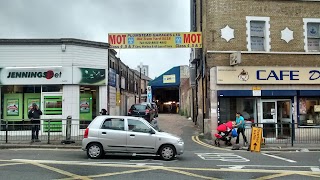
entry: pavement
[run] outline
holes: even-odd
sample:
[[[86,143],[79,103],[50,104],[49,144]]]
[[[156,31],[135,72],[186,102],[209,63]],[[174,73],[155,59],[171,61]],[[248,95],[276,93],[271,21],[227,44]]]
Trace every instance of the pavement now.
[[[213,146],[214,144],[213,140],[203,139],[201,135],[201,129],[195,125],[192,121],[183,116],[176,114],[160,114],[158,120],[158,124],[161,130],[180,136],[186,141],[186,146],[190,146],[195,137],[197,137],[203,146]],[[73,144],[62,144],[61,141],[64,137],[60,137],[55,140],[51,140],[49,145],[46,137],[42,138],[40,142],[30,143],[29,137],[11,137],[8,143],[5,143],[4,138],[0,139],[0,149],[17,148],[48,148],[81,149],[81,141],[78,137]],[[287,144],[267,144],[261,146],[261,151],[320,151],[320,144],[296,144],[292,147]],[[219,149],[222,150],[231,150],[233,146],[224,146],[223,143]],[[242,142],[240,137],[240,150],[246,151],[249,147],[242,146]],[[20,138],[22,140],[16,140]],[[235,139],[232,143],[234,144]]]
[[[312,151],[307,152],[295,151],[264,151],[260,153],[249,152],[244,150],[233,151],[228,147],[216,147],[199,138],[199,134],[200,130],[192,122],[181,116],[171,114],[160,114],[158,119],[159,127],[163,130],[181,136],[185,142],[185,153],[172,161],[163,161],[157,157],[153,156],[133,155],[108,155],[101,159],[88,159],[85,152],[81,150],[75,145],[59,145],[64,147],[57,149],[58,145],[40,145],[33,144],[25,148],[12,148],[0,149],[0,177],[6,177],[6,179],[104,179],[170,179],[181,179],[185,180],[192,179],[255,179],[259,180],[264,179],[320,179],[320,153]]]

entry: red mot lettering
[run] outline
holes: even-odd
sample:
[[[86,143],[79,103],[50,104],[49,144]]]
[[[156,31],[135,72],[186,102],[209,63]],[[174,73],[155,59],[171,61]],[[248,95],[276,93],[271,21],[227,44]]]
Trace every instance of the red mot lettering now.
[[[187,44],[194,43],[200,43],[201,41],[201,34],[184,34],[184,43],[189,43]]]
[[[109,44],[125,44],[126,42],[126,35],[124,34],[122,35],[109,35]]]

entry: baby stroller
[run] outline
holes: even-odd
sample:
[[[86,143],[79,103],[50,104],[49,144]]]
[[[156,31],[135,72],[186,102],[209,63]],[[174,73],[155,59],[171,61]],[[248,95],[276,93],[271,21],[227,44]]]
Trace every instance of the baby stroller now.
[[[229,146],[233,146],[232,145],[231,141],[232,137],[237,137],[236,131],[233,131],[236,129],[233,129],[235,122],[231,121],[226,122],[228,123],[224,123],[218,126],[217,129],[218,133],[214,134],[216,138],[215,141],[215,145],[219,147],[220,145],[220,141],[225,141],[225,145]]]

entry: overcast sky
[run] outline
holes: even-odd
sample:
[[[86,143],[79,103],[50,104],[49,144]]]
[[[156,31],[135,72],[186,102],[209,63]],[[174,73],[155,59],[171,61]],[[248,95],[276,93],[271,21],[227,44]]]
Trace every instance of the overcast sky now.
[[[0,0],[0,38],[76,38],[104,42],[108,42],[108,33],[116,33],[120,32],[124,33],[145,32],[186,32],[190,31],[190,22],[189,18],[190,12],[190,8],[189,0]],[[149,76],[153,78],[160,75],[174,66],[183,65],[188,65],[190,49],[122,49],[118,54],[123,62],[135,69],[141,62],[149,66]]]

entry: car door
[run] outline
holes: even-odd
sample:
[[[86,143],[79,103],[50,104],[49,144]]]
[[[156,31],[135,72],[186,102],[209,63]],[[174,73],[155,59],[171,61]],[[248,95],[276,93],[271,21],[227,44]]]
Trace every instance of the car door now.
[[[126,152],[126,148],[127,140],[126,136],[127,134],[124,127],[125,127],[125,123],[124,119],[118,118],[106,118],[101,126],[101,127],[98,133],[99,133],[99,139],[104,148],[105,152]]]
[[[155,153],[156,151],[155,147],[156,145],[156,135],[151,133],[150,133],[152,129],[147,125],[145,124],[148,122],[144,121],[144,122],[139,120],[133,119],[128,118],[127,121],[128,126],[127,137],[127,150],[128,152],[139,153]]]

